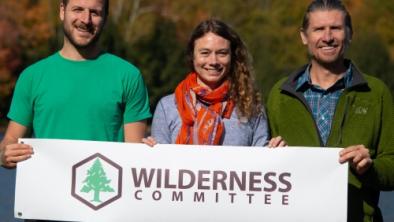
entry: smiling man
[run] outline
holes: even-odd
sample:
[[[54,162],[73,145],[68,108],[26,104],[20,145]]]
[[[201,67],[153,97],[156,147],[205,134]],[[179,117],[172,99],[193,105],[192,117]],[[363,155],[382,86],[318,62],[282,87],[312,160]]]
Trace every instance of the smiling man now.
[[[383,82],[371,76],[363,74],[352,62],[344,57],[345,51],[349,47],[353,33],[350,14],[339,0],[315,0],[309,6],[304,17],[300,33],[302,42],[308,49],[310,57],[310,63],[280,81],[273,87],[268,100],[268,118],[272,136],[281,135],[290,146],[338,147],[344,148],[339,155],[340,163],[349,162],[350,167],[348,197],[348,221],[354,222],[361,221],[383,221],[378,206],[379,194],[380,190],[392,190],[394,186],[394,118],[393,100],[390,92]]]
[[[146,87],[138,69],[127,61],[108,53],[102,51],[97,42],[106,22],[108,15],[109,2],[105,0],[61,0],[59,16],[63,23],[64,37],[64,42],[61,50],[25,69],[18,80],[9,113],[10,122],[0,148],[2,165],[6,167],[15,167],[17,163],[31,157],[33,150],[28,144],[17,144],[18,138],[32,136],[39,138],[78,139],[84,140],[140,142],[144,135],[146,126],[145,119],[150,118],[149,103]]]

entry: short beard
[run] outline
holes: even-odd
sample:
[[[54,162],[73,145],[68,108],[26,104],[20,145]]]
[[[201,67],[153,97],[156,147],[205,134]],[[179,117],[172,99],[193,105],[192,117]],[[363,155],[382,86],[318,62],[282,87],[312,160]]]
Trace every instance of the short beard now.
[[[77,43],[74,39],[70,33],[65,27],[63,24],[63,32],[65,36],[72,45],[78,50],[84,50],[94,48],[97,44],[98,41],[101,34],[101,29],[97,32],[95,36],[91,39],[91,41],[86,44],[82,45]]]

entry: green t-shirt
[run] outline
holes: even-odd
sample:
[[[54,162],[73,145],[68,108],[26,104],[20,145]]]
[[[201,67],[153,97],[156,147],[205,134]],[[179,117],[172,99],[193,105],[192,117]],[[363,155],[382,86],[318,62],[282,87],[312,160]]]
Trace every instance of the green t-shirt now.
[[[21,75],[17,82],[8,118],[16,122],[32,129],[34,137],[41,138],[76,139],[106,141],[123,141],[123,124],[150,118],[149,101],[146,88],[140,72],[136,67],[124,60],[108,53],[104,53],[94,60],[74,61],[63,58],[59,53],[55,54],[28,67]]]

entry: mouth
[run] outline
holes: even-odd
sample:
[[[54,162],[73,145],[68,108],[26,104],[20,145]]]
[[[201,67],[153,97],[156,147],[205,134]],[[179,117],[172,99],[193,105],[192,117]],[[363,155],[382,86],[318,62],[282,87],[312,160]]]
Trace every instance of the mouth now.
[[[338,45],[330,45],[326,46],[320,46],[319,49],[320,49],[325,53],[334,53],[338,47]]]
[[[78,25],[74,27],[76,28],[76,30],[80,33],[84,34],[85,35],[93,35],[94,32],[93,27],[91,27],[84,25]]]
[[[209,74],[214,75],[220,75],[222,72],[224,68],[222,67],[218,67],[216,68],[205,68],[205,69]]]

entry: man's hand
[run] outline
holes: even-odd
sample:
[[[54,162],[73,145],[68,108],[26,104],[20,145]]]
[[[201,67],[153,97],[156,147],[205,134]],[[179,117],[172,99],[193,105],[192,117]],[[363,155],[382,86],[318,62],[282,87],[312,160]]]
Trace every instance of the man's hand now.
[[[371,166],[372,164],[372,160],[369,153],[369,149],[368,149],[363,145],[354,145],[343,149],[344,150],[340,151],[340,155],[339,162],[342,163],[349,162],[350,166],[360,175],[364,174]]]
[[[11,120],[8,126],[5,134],[0,144],[0,162],[4,167],[11,168],[15,167],[18,162],[25,160],[31,157],[33,153],[32,147],[28,145],[24,144],[18,144],[18,139],[23,137],[27,134],[28,128],[18,123]]]
[[[0,156],[2,164],[4,167],[11,168],[16,167],[17,162],[23,161],[29,158],[30,158],[33,153],[33,150],[31,146],[26,144],[9,144],[4,147],[2,151]]]

